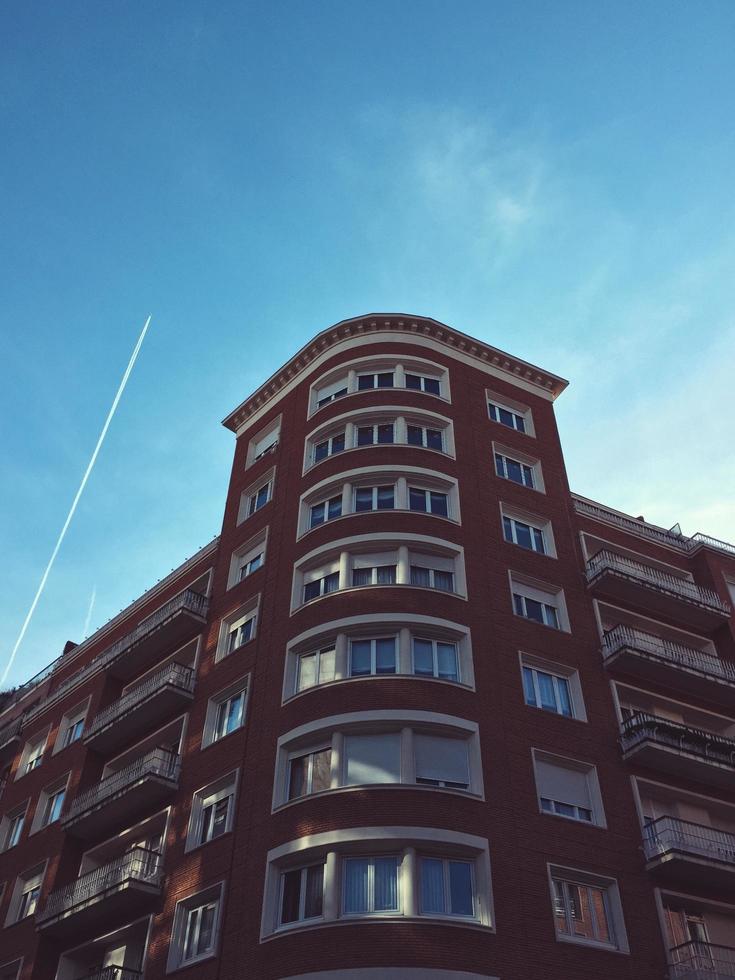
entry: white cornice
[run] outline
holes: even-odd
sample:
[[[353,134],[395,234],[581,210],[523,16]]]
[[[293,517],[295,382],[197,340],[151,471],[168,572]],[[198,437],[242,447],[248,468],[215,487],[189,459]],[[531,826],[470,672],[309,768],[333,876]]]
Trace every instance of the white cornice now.
[[[340,343],[372,334],[389,334],[420,335],[432,340],[457,356],[472,360],[511,382],[536,390],[551,399],[556,398],[569,383],[565,380],[430,318],[403,314],[370,314],[365,316],[343,320],[319,333],[222,421],[224,426],[236,432],[267,404],[317,360],[324,360],[324,354]]]

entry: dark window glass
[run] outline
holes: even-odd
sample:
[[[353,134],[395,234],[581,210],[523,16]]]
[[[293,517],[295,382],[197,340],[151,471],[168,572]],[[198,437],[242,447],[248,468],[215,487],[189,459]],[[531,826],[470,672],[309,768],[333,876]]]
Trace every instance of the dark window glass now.
[[[414,390],[421,390],[421,376],[416,375],[407,373],[405,377],[405,382],[406,388]]]
[[[351,643],[351,676],[362,676],[371,674],[371,644],[369,640],[358,640]]]
[[[453,586],[453,575],[451,572],[436,570],[434,572],[434,588],[447,591],[454,591]]]
[[[373,374],[369,374],[367,375],[362,375],[358,376],[358,390],[366,390],[374,388],[375,384],[375,379]]]
[[[333,455],[340,452],[345,449],[345,434],[343,433],[333,437],[332,440],[332,447],[331,451]]]
[[[516,539],[518,545],[529,550],[533,550],[533,544],[530,525],[515,521]]]
[[[412,425],[407,425],[407,441],[409,445],[418,446],[423,446],[423,431],[420,427]]]
[[[386,372],[384,373],[379,373],[377,376],[377,388],[389,388],[393,387],[393,372]]]
[[[377,487],[377,509],[393,509],[394,505],[394,485]]]
[[[319,579],[305,584],[304,589],[304,601],[307,602],[319,596],[320,594],[320,587],[321,583]]]
[[[409,488],[409,506],[412,511],[426,512],[426,494],[424,490],[413,488]]]
[[[430,588],[431,578],[430,569],[418,566],[411,566],[410,571],[410,581],[412,585]]]
[[[325,441],[316,445],[314,451],[314,458],[315,462],[321,461],[326,458],[329,454],[329,441]]]
[[[312,506],[310,513],[310,527],[316,527],[325,521],[325,504],[323,501],[322,503]]]
[[[382,585],[395,584],[396,578],[396,565],[387,565],[377,567],[377,584]]]
[[[373,487],[366,487],[364,488],[357,488],[355,492],[355,510],[356,512],[372,510],[373,504]]]
[[[379,444],[392,444],[394,441],[394,428],[392,423],[382,424],[377,427],[377,440]]]
[[[521,464],[517,461],[506,457],[506,464],[507,478],[512,481],[517,483],[523,485],[524,481]]]
[[[297,869],[284,874],[282,879],[283,883],[281,911],[281,922],[286,923],[298,921],[299,916],[301,881],[301,869]]]
[[[431,513],[440,516],[448,516],[448,498],[446,494],[432,491],[430,493]]]
[[[501,477],[505,477],[504,464],[504,459],[501,455],[496,453],[495,456],[495,460],[496,474]]]
[[[376,674],[394,674],[396,670],[395,638],[381,638],[376,641]]]
[[[374,427],[372,426],[358,427],[358,435],[357,444],[358,446],[371,445],[374,441]]]
[[[443,449],[442,442],[442,434],[440,430],[432,429],[426,429],[426,447],[441,451]]]
[[[419,639],[414,639],[413,643],[414,663],[414,673],[421,676],[433,676],[434,672],[433,649],[431,641]]]

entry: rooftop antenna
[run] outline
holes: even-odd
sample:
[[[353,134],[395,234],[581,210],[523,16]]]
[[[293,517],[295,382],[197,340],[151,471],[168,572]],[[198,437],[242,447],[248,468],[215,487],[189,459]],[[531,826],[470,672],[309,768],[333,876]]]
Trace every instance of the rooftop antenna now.
[[[10,657],[0,680],[0,688],[4,685],[15,659],[16,655],[44,589],[49,575],[52,568],[100,450],[103,442],[141,348],[151,320],[151,314],[147,318],[129,361],[85,472],[82,479],[41,580],[12,651]]]

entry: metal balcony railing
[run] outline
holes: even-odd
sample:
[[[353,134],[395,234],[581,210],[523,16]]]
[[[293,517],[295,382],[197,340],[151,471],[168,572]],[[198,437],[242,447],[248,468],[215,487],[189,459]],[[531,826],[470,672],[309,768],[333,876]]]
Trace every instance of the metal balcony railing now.
[[[635,534],[679,550],[685,553],[690,553],[702,546],[708,546],[735,556],[735,545],[698,532],[691,537],[669,530],[662,529],[631,517],[615,513],[602,506],[586,501],[574,499],[575,510],[579,513],[615,525]]]
[[[637,712],[621,723],[620,742],[624,752],[645,741],[649,741],[684,752],[698,756],[705,761],[731,766],[735,766],[735,740],[730,738],[644,712]]]
[[[0,728],[0,749],[11,740],[20,734],[23,723],[23,716],[20,716]]]
[[[123,696],[96,715],[85,735],[85,739],[89,739],[113,722],[123,716],[154,693],[168,685],[190,693],[194,690],[195,673],[192,669],[177,663],[171,663],[166,666],[126,692]]]
[[[669,816],[662,816],[644,827],[644,852],[647,858],[651,859],[675,850],[735,865],[735,834]]]
[[[692,940],[675,947],[669,951],[671,966],[669,974],[671,980],[718,980],[725,978],[735,977],[735,948]]]
[[[92,901],[103,899],[108,892],[130,882],[138,882],[155,885],[160,883],[162,861],[160,853],[140,847],[136,847],[122,856],[81,876],[75,881],[50,893],[43,909],[37,915],[37,921],[40,925],[52,918],[56,918]]]
[[[63,825],[71,824],[83,814],[104,803],[147,776],[157,776],[173,780],[178,777],[180,766],[180,756],[164,748],[157,748],[136,760],[131,764],[122,769],[112,773],[83,793],[76,797],[68,813],[62,820]]]
[[[688,579],[664,572],[654,567],[612,552],[603,550],[590,559],[587,565],[587,577],[589,582],[605,571],[611,571],[671,595],[729,614],[730,606],[726,603],[712,590],[701,587]]]
[[[643,652],[678,666],[689,668],[704,674],[735,682],[735,665],[716,656],[686,645],[664,639],[655,635],[623,625],[617,625],[604,634],[602,652],[605,659],[626,648]]]
[[[75,978],[75,980],[140,980],[144,974],[139,970],[116,966],[109,966],[103,967],[86,974],[82,977]]]
[[[185,590],[165,604],[144,620],[134,629],[102,652],[85,666],[64,681],[42,701],[27,712],[25,720],[30,720],[73,688],[112,662],[120,655],[156,629],[178,612],[185,610],[205,618],[208,607],[208,598],[192,590]]]

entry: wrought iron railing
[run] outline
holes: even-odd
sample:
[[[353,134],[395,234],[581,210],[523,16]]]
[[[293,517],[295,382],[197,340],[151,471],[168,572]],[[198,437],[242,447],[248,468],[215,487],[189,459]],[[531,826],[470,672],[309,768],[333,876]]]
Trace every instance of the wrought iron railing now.
[[[619,527],[636,534],[677,549],[685,553],[690,553],[699,547],[707,546],[735,556],[735,545],[723,541],[699,532],[689,537],[671,530],[666,530],[628,516],[619,514],[604,507],[587,501],[575,499],[574,505],[577,512]]]
[[[591,581],[604,571],[612,571],[678,597],[712,608],[724,613],[730,613],[730,606],[725,602],[712,590],[701,587],[688,579],[664,572],[654,567],[603,549],[587,562],[587,578]]]
[[[193,669],[177,663],[170,663],[127,691],[123,696],[96,715],[85,735],[85,739],[89,739],[106,727],[126,714],[137,705],[159,690],[168,685],[190,693],[194,690],[195,675]]]
[[[644,827],[644,854],[650,859],[674,850],[702,856],[735,865],[735,834],[670,816],[662,816]]]
[[[113,798],[147,776],[155,776],[173,780],[177,779],[180,767],[180,756],[164,748],[158,748],[137,759],[131,764],[122,769],[112,773],[76,797],[68,813],[62,820],[63,825],[70,825],[82,815]]]
[[[645,741],[649,741],[684,752],[698,756],[704,760],[735,767],[735,740],[724,736],[644,712],[637,712],[625,720],[621,726],[620,741],[622,749],[626,751]]]
[[[186,590],[176,596],[145,619],[136,627],[94,658],[85,666],[64,681],[42,701],[27,712],[26,719],[30,720],[73,688],[109,664],[177,613],[184,610],[205,618],[208,607],[208,598],[192,590]]]
[[[692,940],[672,948],[669,952],[671,963],[669,975],[672,980],[719,980],[724,977],[735,977],[735,948]]]
[[[117,966],[107,966],[98,969],[86,974],[82,977],[75,978],[75,980],[140,980],[144,974],[139,970]]]
[[[713,676],[735,682],[735,665],[712,654],[621,624],[607,631],[603,638],[603,655],[605,659],[626,648],[640,651],[682,667],[686,667]]]
[[[108,892],[130,882],[135,881],[156,885],[160,882],[161,872],[161,856],[159,852],[140,847],[136,847],[120,857],[81,876],[75,881],[50,893],[44,907],[36,917],[39,924],[67,913],[78,907],[103,898]]]

